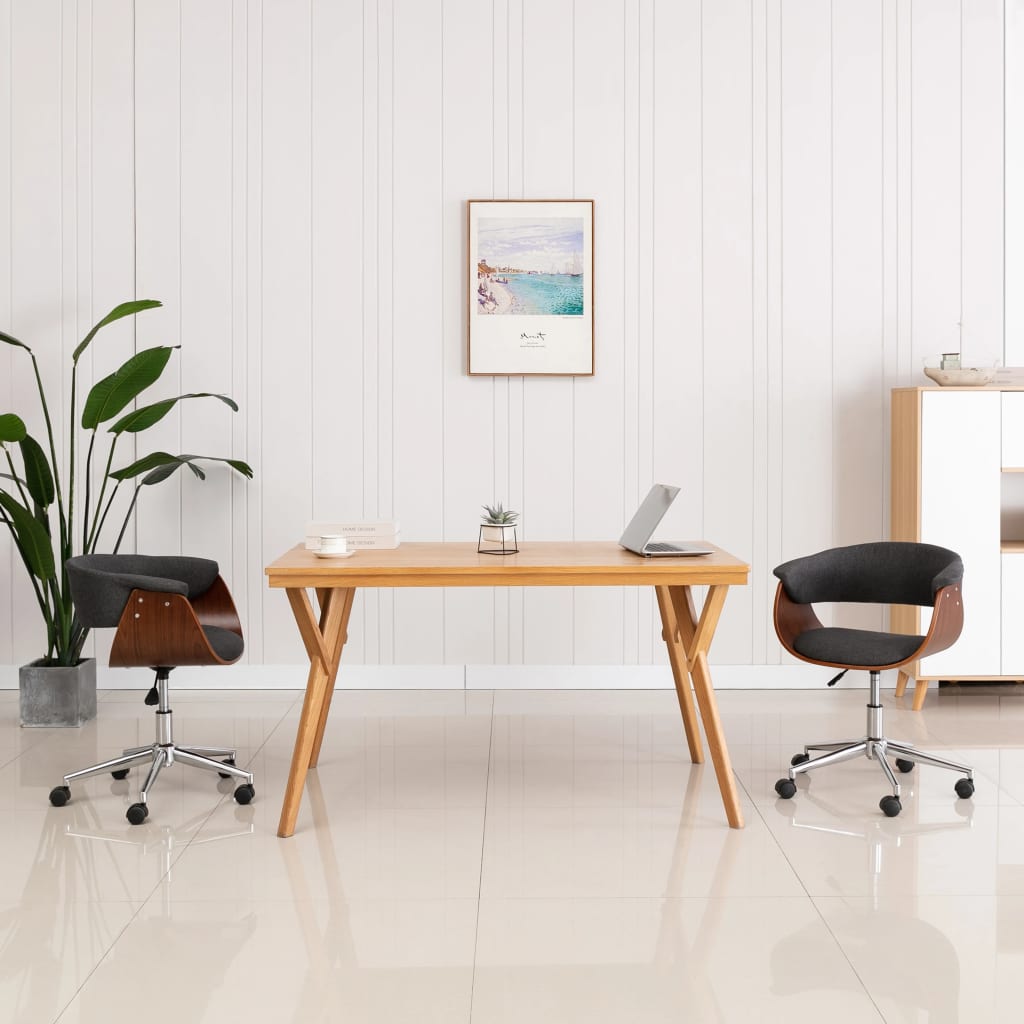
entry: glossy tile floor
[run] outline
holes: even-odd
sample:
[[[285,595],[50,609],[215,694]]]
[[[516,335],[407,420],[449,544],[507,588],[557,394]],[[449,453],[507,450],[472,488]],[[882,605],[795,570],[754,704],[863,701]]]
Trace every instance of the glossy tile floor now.
[[[867,691],[721,692],[719,702],[747,817],[744,831],[727,830],[712,769],[689,764],[674,695],[666,692],[338,692],[318,769],[310,777],[294,838],[274,835],[302,696],[295,692],[174,693],[177,739],[202,745],[230,741],[256,773],[257,802],[238,807],[226,782],[176,766],[161,776],[147,824],[132,828],[123,816],[139,780],[96,779],[76,786],[69,806],[50,809],[46,794],[65,772],[152,739],[153,720],[139,692],[105,692],[96,721],[77,731],[20,730],[14,692],[0,698],[0,1021],[34,1024],[289,1022],[629,1024],[827,1020],[831,1022],[1019,1022],[1024,1004],[1024,695],[931,694],[923,714],[889,699],[888,733],[974,764],[978,780],[974,801],[956,800],[953,774],[925,767],[904,778],[904,813],[886,820],[876,807],[886,789],[876,765],[858,760],[804,780],[794,801],[778,801],[772,786],[803,742],[860,734]]]

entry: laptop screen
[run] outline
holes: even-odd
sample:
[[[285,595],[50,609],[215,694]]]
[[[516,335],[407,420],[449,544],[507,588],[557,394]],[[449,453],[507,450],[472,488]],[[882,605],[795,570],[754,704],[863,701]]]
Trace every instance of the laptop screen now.
[[[626,527],[619,541],[620,545],[630,550],[641,552],[655,531],[668,509],[679,492],[680,488],[656,483],[647,495]]]

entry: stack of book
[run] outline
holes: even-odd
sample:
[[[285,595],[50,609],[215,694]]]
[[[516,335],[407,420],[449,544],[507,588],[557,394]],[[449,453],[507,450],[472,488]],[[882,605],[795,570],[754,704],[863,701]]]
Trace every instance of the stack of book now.
[[[339,535],[346,538],[348,550],[354,550],[371,548],[384,549],[398,548],[400,529],[398,521],[351,521],[349,522],[314,522],[307,525],[305,543],[306,549],[315,550],[320,547],[320,537],[326,535]]]

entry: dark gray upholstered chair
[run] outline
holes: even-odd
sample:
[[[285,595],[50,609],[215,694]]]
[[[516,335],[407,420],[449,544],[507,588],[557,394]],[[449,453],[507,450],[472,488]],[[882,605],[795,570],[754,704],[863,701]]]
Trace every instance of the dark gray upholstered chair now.
[[[893,793],[882,798],[879,805],[886,816],[896,816],[901,810],[899,782],[885,757],[892,756],[900,773],[910,772],[916,762],[966,773],[954,786],[958,797],[969,798],[974,792],[973,769],[885,738],[880,690],[880,671],[900,666],[950,647],[959,636],[964,622],[961,589],[963,566],[959,555],[939,546],[905,542],[876,542],[832,549],[781,564],[773,571],[779,579],[774,609],[775,630],[784,648],[800,660],[843,670],[828,685],[833,685],[848,669],[864,669],[871,673],[866,734],[862,739],[810,744],[793,757],[787,778],[779,779],[774,789],[785,800],[796,794],[795,776],[863,755],[876,761],[889,781]],[[825,602],[917,605],[934,608],[926,637],[877,631],[823,626],[811,605]],[[810,751],[827,752],[811,760]]]
[[[238,615],[215,561],[181,556],[85,555],[69,559],[65,564],[79,620],[89,628],[117,627],[109,659],[112,667],[152,667],[157,675],[145,703],[156,706],[156,738],[152,745],[125,750],[121,756],[63,776],[64,784],[51,790],[50,802],[58,807],[69,801],[71,781],[108,772],[116,779],[124,779],[133,765],[150,764],[138,801],[128,809],[127,818],[133,824],[141,824],[149,814],[148,795],[163,767],[179,762],[243,780],[233,794],[239,804],[248,804],[254,798],[253,774],[235,766],[235,749],[191,746],[183,747],[174,744],[169,696],[169,674],[173,667],[184,665],[230,665],[241,656],[244,646]]]

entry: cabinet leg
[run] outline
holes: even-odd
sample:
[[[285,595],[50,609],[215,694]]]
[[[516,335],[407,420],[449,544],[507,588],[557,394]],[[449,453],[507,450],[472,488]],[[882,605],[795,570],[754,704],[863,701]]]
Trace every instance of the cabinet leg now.
[[[922,710],[928,690],[928,680],[922,680],[920,679],[916,681],[913,702],[912,706],[914,711],[918,711]]]
[[[909,678],[908,674],[901,669],[898,673],[894,695],[897,699],[903,697],[905,693]]]

